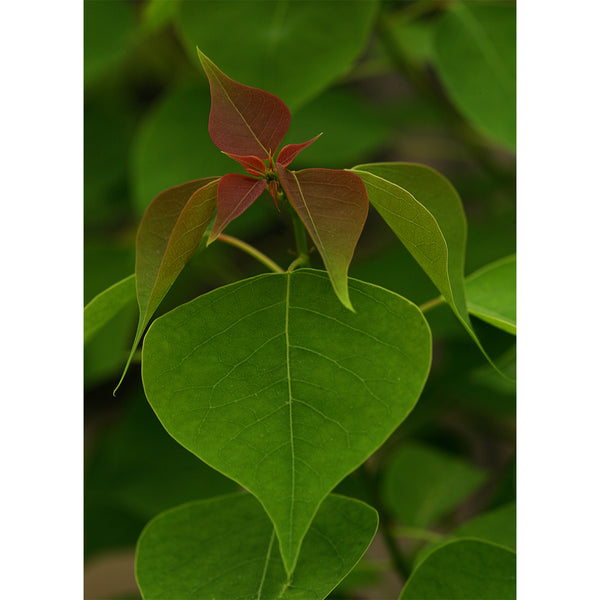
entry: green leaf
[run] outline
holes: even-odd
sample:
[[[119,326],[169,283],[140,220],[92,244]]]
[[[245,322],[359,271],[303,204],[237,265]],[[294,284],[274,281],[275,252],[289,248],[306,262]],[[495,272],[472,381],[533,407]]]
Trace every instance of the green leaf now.
[[[171,598],[209,598],[215,600],[231,600],[235,598],[322,600],[351,571],[368,547],[377,529],[378,519],[376,511],[362,502],[336,495],[327,496],[308,532],[292,579],[287,577],[275,541],[273,526],[259,503],[250,494],[237,494],[184,505],[163,513],[148,524],[139,539],[136,558],[136,577],[144,600]]]
[[[239,482],[260,500],[275,525],[286,570],[292,572],[302,540],[322,500],[335,485],[373,453],[410,412],[418,399],[428,373],[431,357],[431,338],[426,320],[414,304],[384,289],[351,279],[350,285],[357,313],[349,312],[339,303],[324,272],[303,269],[289,273],[262,275],[217,289],[155,320],[145,337],[142,358],[142,377],[147,398],[167,431],[185,447],[219,471]]]
[[[98,331],[124,308],[135,301],[136,296],[135,287],[135,274],[130,276],[116,283],[103,292],[98,295],[85,306],[84,313],[84,343],[87,343]]]
[[[385,503],[396,517],[401,525],[422,528],[433,524],[457,506],[481,486],[486,479],[485,472],[458,458],[428,447],[415,444],[411,444],[398,450],[390,460],[385,470],[382,485],[382,495]]]
[[[136,242],[136,286],[139,309],[139,321],[130,355],[121,378],[115,390],[120,386],[145,328],[154,313],[176,279],[199,245],[216,209],[218,178],[206,178],[185,183],[165,191],[158,195],[149,206],[139,226]]]
[[[365,46],[376,13],[377,3],[369,0],[325,2],[321,0],[309,0],[298,2],[279,0],[268,2],[253,0],[232,0],[227,2],[199,1],[182,3],[178,21],[180,34],[191,57],[196,60],[196,46],[200,48],[226,73],[235,80],[277,95],[293,110],[317,95],[336,79],[347,72]],[[224,44],[224,31],[228,40]]]
[[[356,246],[368,214],[369,200],[363,183],[360,178],[353,173],[342,170],[318,169],[306,169],[298,172],[289,170],[277,163],[279,180],[289,201],[307,229],[321,256],[335,291],[342,304],[349,309],[353,310],[348,291],[348,269]]]
[[[516,146],[516,8],[513,2],[466,2],[455,4],[440,22],[435,38],[435,62],[442,81],[451,99],[463,114],[484,133],[513,150]]]
[[[436,549],[414,570],[400,596],[400,600],[475,600],[511,600],[516,598],[516,554],[512,551],[497,545],[475,540],[460,540],[449,542]]]
[[[95,80],[116,64],[126,55],[134,35],[136,22],[135,7],[130,2],[110,2],[90,0],[86,0],[84,4],[84,76],[85,84]]]
[[[373,163],[354,167],[352,171],[360,175],[365,183],[370,201],[433,282],[489,362],[493,364],[481,344],[471,324],[465,296],[464,269],[467,225],[460,197],[450,182],[440,174],[427,166],[408,163]]]
[[[470,313],[491,324],[509,333],[516,335],[516,256],[512,255],[489,264],[467,277],[466,282],[467,305]]]

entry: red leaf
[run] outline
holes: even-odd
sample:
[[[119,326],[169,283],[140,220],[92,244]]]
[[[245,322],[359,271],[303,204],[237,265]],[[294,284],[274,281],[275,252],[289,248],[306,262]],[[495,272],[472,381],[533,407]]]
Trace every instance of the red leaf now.
[[[217,212],[216,219],[208,239],[208,244],[212,243],[230,222],[242,214],[260,195],[267,185],[264,179],[256,179],[246,175],[236,174],[227,174],[220,178],[217,193]]]
[[[242,165],[247,172],[252,175],[259,176],[263,176],[266,172],[266,167],[263,161],[262,161],[257,157],[252,155],[246,156],[240,156],[232,154],[226,153],[225,154]]]
[[[117,389],[122,382],[145,327],[174,282],[197,248],[214,213],[217,201],[217,177],[210,177],[185,183],[162,192],[149,205],[139,226],[136,241],[136,264],[135,268],[137,299],[140,311],[138,325],[130,355]]]
[[[350,262],[367,217],[369,202],[364,183],[359,176],[344,170],[318,169],[307,169],[296,172],[290,171],[278,163],[277,170],[280,182],[290,202],[303,222],[320,253],[331,280],[333,287],[341,302],[349,309],[353,310],[349,297],[347,275]]]
[[[211,96],[211,109],[209,119],[209,134],[216,146],[225,152],[241,156],[253,155],[263,159],[269,158],[269,153],[273,154],[281,142],[289,127],[291,116],[288,108],[279,98],[265,91],[238,83],[221,72],[215,64],[197,48],[199,57],[210,84]]]
[[[318,139],[322,134],[322,132],[315,137],[308,141],[300,144],[290,144],[283,147],[279,153],[276,160],[277,163],[283,166],[288,166],[299,153]]]

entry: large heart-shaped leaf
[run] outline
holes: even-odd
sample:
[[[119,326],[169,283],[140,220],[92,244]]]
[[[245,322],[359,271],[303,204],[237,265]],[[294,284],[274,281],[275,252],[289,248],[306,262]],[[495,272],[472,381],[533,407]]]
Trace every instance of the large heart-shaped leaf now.
[[[149,206],[139,226],[136,242],[136,286],[139,309],[139,321],[130,355],[117,389],[125,376],[132,357],[147,324],[174,282],[197,248],[216,209],[218,178],[206,178],[185,183],[165,191],[158,195]]]
[[[288,108],[278,97],[266,91],[238,83],[227,76],[209,59],[198,49],[199,57],[210,84],[211,98],[211,108],[208,127],[210,136],[216,146],[224,152],[243,156],[253,155],[265,160],[274,154],[289,127],[291,116]]]
[[[432,551],[411,574],[401,595],[400,600],[476,600],[511,600],[516,598],[516,553],[501,546],[481,541],[467,539],[448,542]]]
[[[427,166],[408,163],[371,163],[352,168],[365,182],[370,202],[414,257],[438,289],[488,360],[492,363],[482,346],[472,326],[468,312],[465,292],[464,269],[467,225],[460,197],[450,182],[440,174]]]
[[[489,264],[467,277],[466,284],[467,305],[470,313],[491,324],[516,336],[516,256],[512,255]]]
[[[320,503],[335,485],[373,453],[412,410],[424,385],[431,359],[431,336],[426,320],[416,306],[390,291],[352,279],[350,283],[357,313],[348,312],[337,300],[323,271],[302,270],[284,274],[262,275],[215,290],[157,319],[148,331],[143,345],[142,376],[147,397],[167,432],[197,456],[250,490],[261,502],[274,523],[287,572],[292,572],[302,541]]]
[[[306,227],[322,258],[331,280],[333,287],[341,302],[349,309],[353,311],[348,292],[348,269],[357,243],[367,217],[369,200],[363,183],[359,177],[347,171],[326,169],[307,169],[296,172],[277,164],[279,179],[287,197]]]
[[[84,343],[88,342],[104,325],[110,321],[128,305],[134,302],[136,297],[135,284],[135,275],[133,274],[128,277],[116,283],[96,296],[85,306],[84,313]]]
[[[386,467],[382,484],[382,496],[387,505],[402,525],[414,527],[424,527],[432,525],[438,519],[457,506],[482,485],[486,478],[485,472],[459,458],[422,445],[413,444],[401,448],[395,453]]]
[[[347,575],[367,549],[377,529],[377,513],[363,502],[335,495],[327,496],[309,529],[292,578],[287,576],[276,544],[273,526],[259,503],[250,494],[237,494],[188,504],[163,513],[150,522],[139,539],[136,560],[136,577],[144,600],[175,598],[226,600],[241,598],[265,600],[285,599],[322,600]]]
[[[442,81],[452,100],[463,114],[482,131],[514,151],[516,144],[516,7],[514,2],[461,2],[454,5],[440,22],[435,38],[435,62]]]
[[[321,0],[305,0],[301,2],[250,0],[231,0],[220,2],[195,0],[182,3],[178,19],[179,29],[188,52],[196,58],[196,46],[211,57],[230,77],[261,89],[268,90],[279,97],[293,110],[315,96],[339,77],[347,72],[366,44],[377,9],[377,2],[372,0],[325,2]]]

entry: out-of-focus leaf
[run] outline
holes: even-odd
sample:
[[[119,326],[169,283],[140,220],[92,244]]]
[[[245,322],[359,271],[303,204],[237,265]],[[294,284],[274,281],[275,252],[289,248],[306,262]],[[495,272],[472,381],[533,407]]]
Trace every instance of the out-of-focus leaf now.
[[[216,146],[225,152],[243,156],[252,155],[264,160],[274,155],[289,127],[291,116],[288,108],[279,98],[269,92],[242,84],[225,75],[208,57],[198,50],[198,55],[209,82],[211,94],[211,108],[208,127],[210,136]]]
[[[228,224],[239,216],[257,199],[266,187],[266,181],[245,175],[237,174],[226,174],[219,181],[217,195],[218,197],[216,218],[208,239],[208,244],[212,243],[225,228]]]
[[[129,358],[117,387],[121,384],[144,330],[155,311],[199,245],[216,209],[218,180],[214,178],[205,178],[180,185],[165,191],[158,195],[149,206],[139,226],[136,243],[136,267],[135,271],[136,287],[139,310],[139,321]]]
[[[179,8],[180,0],[149,0],[144,4],[142,17],[144,27],[151,31],[157,30],[171,22],[175,17]]]
[[[496,544],[516,552],[516,503],[512,502],[496,509],[479,515],[460,526],[451,533],[448,539],[435,543],[424,548],[419,553],[415,561],[417,565],[435,549],[445,544],[449,540],[466,538],[479,540]]]
[[[435,62],[442,81],[450,97],[462,113],[481,131],[514,151],[516,144],[516,8],[514,2],[461,2],[454,5],[440,22],[435,39]]]
[[[351,570],[367,549],[377,529],[378,513],[364,503],[332,494],[324,500],[306,537],[293,576],[288,577],[277,548],[273,526],[259,503],[250,494],[239,494],[183,505],[160,515],[146,527],[139,540],[136,558],[136,577],[145,600],[160,600],[166,598],[210,598],[214,600],[228,600],[242,598],[322,600]]]
[[[119,90],[107,85],[100,91],[86,94],[84,110],[84,225],[88,228],[119,223],[132,212],[127,183],[127,164],[135,127],[136,118],[133,108],[128,101],[119,94]]]
[[[136,20],[134,3],[123,1],[115,2],[96,0],[85,0],[84,5],[84,80],[87,84],[97,78],[126,55],[135,31]]]
[[[289,201],[303,222],[320,254],[330,277],[334,290],[344,306],[353,310],[348,293],[348,268],[368,214],[369,200],[363,183],[359,177],[347,171],[324,169],[306,169],[298,172],[290,171],[278,164],[277,168],[279,179]]]
[[[196,46],[207,54],[233,79],[275,94],[294,110],[315,96],[340,76],[347,72],[366,44],[377,8],[377,2],[369,0],[349,1],[306,0],[301,2],[242,0],[230,0],[226,2],[198,1],[182,3],[178,21],[183,40],[191,56],[196,60]],[[223,32],[227,32],[227,38],[224,44]]]
[[[476,600],[512,600],[516,598],[516,553],[498,545],[475,540],[464,539],[446,543],[435,550],[424,559],[411,574],[401,595],[400,600]]]
[[[99,330],[125,307],[135,302],[136,295],[135,288],[135,274],[130,276],[116,283],[97,296],[85,306],[84,313],[84,343],[87,343]]]
[[[360,99],[357,94],[341,89],[333,89],[319,96],[294,114],[288,133],[283,143],[290,143],[313,136],[317,133],[324,132],[318,141],[299,155],[294,164],[302,168],[309,167],[346,168],[362,160],[368,160],[378,151],[390,136],[386,123],[372,106]]]
[[[133,546],[147,521],[160,512],[186,502],[232,492],[237,489],[236,484],[207,466],[173,440],[165,431],[149,406],[139,387],[127,401],[126,409],[121,418],[105,432],[91,449],[85,472],[85,554],[90,555],[100,550]]]
[[[208,90],[197,84],[187,84],[175,89],[164,97],[142,124],[135,141],[133,152],[132,178],[136,207],[140,216],[144,213],[151,200],[164,190],[198,178],[219,176],[239,169],[235,163],[216,148],[208,135],[207,126],[210,107],[210,98]]]
[[[382,485],[382,493],[384,500],[401,525],[415,527],[426,527],[433,524],[442,517],[455,508],[487,480],[484,472],[465,461],[432,448],[414,444],[400,448],[390,460],[385,470]]]
[[[467,277],[465,282],[466,286],[467,302],[469,312],[483,320],[509,333],[516,335],[516,255],[512,255],[485,266]]]
[[[142,356],[142,376],[147,397],[167,431],[186,448],[257,495],[275,525],[286,570],[292,572],[302,540],[321,502],[333,487],[377,449],[414,407],[429,371],[431,353],[429,328],[421,312],[411,303],[387,290],[354,280],[349,283],[357,313],[346,310],[337,299],[324,272],[304,269],[289,273],[262,275],[214,290],[154,321],[145,337]]]

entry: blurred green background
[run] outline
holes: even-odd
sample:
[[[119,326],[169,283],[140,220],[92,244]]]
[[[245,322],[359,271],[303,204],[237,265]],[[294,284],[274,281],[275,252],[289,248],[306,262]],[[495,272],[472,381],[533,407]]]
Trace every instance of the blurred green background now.
[[[463,198],[469,229],[465,274],[516,251],[515,168],[515,6],[514,2],[402,1],[300,1],[84,0],[84,303],[134,271],[136,229],[144,210],[159,191],[185,181],[240,170],[212,144],[207,132],[211,95],[195,54],[196,45],[233,79],[278,94],[292,110],[292,124],[284,143],[306,141],[322,131],[323,136],[295,160],[294,167],[348,168],[361,162],[404,161],[428,164],[449,178]],[[143,397],[138,362],[134,364],[116,398],[112,395],[135,331],[137,307],[131,303],[85,345],[85,520],[86,596],[90,598],[135,598],[131,555],[142,526],[155,514],[178,503],[233,491],[236,485],[202,464],[165,433]],[[446,306],[427,313],[435,339],[432,374],[417,408],[372,460],[383,499],[398,527],[410,525],[410,508],[396,506],[389,488],[404,454],[417,446],[461,462],[465,470],[464,493],[417,526],[445,535],[472,516],[514,502],[515,386],[496,376]],[[438,295],[434,287],[376,213],[371,211],[349,275],[381,285],[420,304]],[[190,261],[156,315],[214,288],[264,271],[262,266],[232,247],[214,244]],[[278,213],[265,193],[227,232],[252,244],[286,267],[293,259],[293,229],[287,213]],[[340,598],[384,598],[397,593],[400,584],[387,574],[387,554],[377,544],[334,596]],[[485,346],[508,367],[514,363],[514,337],[476,321]],[[370,485],[353,474],[340,485],[340,492],[369,500]],[[424,542],[401,536],[401,546],[414,557]]]

